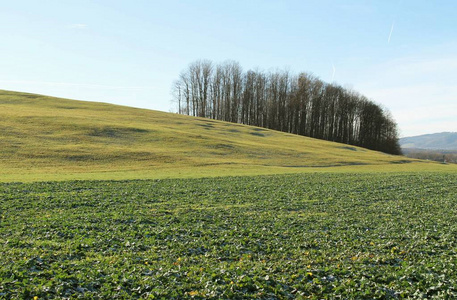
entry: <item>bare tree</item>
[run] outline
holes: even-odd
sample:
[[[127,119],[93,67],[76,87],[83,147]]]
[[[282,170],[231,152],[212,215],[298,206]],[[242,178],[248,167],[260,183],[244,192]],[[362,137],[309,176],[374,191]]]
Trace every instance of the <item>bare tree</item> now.
[[[301,73],[297,76],[292,75],[287,71],[278,71],[267,73],[249,70],[244,74],[238,62],[227,61],[214,67],[213,62],[206,60],[200,60],[190,64],[173,84],[172,89],[173,98],[178,107],[178,113],[258,126],[338,142],[356,145],[393,154],[401,154],[398,139],[397,125],[389,112],[355,91],[344,88],[335,84],[327,84],[309,73]]]

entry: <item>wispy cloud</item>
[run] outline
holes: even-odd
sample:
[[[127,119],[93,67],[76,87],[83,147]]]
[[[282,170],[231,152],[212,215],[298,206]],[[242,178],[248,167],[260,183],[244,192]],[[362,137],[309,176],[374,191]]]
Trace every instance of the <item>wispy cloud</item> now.
[[[370,5],[358,4],[345,4],[341,5],[338,5],[337,8],[339,8],[341,10],[352,13],[364,15],[373,13],[375,11],[374,7]]]
[[[357,90],[377,102],[381,103],[390,109],[398,123],[402,136],[407,136],[419,134],[446,131],[457,131],[457,87],[455,83],[455,71],[457,67],[457,57],[454,53],[446,55],[440,46],[434,55],[424,55],[399,58],[386,63],[375,65],[366,70],[362,81],[357,83]],[[457,46],[447,45],[447,51],[454,52]]]
[[[0,80],[0,83],[10,84],[33,85],[39,85],[67,87],[74,87],[81,88],[96,89],[119,90],[149,90],[156,88],[152,86],[121,86],[111,85],[93,84],[79,83],[59,82],[37,81],[28,81],[6,80]]]
[[[392,113],[399,126],[402,137],[420,134],[447,131],[457,131],[457,105],[454,103],[457,95],[457,87],[446,84],[431,84],[417,83],[406,86],[398,87],[393,87],[388,84],[384,87],[371,88],[366,88],[362,89],[363,94],[387,106]]]
[[[394,115],[399,124],[402,124],[401,129],[400,136],[410,136],[430,133],[450,131],[454,132],[457,131],[457,105],[451,104],[446,105],[431,105],[419,107],[409,107],[395,112]]]
[[[87,29],[88,25],[86,24],[71,24],[69,27],[73,29]]]

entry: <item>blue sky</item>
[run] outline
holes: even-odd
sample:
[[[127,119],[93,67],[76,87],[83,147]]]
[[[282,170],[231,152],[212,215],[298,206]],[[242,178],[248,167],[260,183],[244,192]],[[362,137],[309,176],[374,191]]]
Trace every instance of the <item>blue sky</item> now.
[[[334,82],[357,91],[389,109],[398,123],[401,136],[406,136],[445,131],[457,131],[457,0],[349,0],[281,1],[259,0],[206,1],[102,0],[50,0],[44,1],[28,0],[0,1],[0,89],[30,92],[75,99],[106,102],[165,111],[173,110],[170,91],[172,83],[189,63],[198,59],[209,59],[217,63],[229,59],[238,61],[244,69],[257,68],[265,71],[286,68],[295,73],[302,71],[312,73],[327,82]]]

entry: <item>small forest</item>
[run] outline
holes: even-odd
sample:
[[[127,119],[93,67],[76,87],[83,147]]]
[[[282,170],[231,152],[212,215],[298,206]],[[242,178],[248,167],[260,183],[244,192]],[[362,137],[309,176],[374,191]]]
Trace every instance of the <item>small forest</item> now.
[[[182,71],[172,87],[173,99],[177,106],[178,113],[188,115],[256,126],[316,138],[358,146],[391,154],[401,154],[398,138],[397,126],[389,111],[357,92],[332,83],[327,83],[309,73],[302,72],[297,75],[285,70],[267,72],[256,70],[244,71],[238,62],[230,61],[216,64],[208,60],[199,60],[192,63]]]

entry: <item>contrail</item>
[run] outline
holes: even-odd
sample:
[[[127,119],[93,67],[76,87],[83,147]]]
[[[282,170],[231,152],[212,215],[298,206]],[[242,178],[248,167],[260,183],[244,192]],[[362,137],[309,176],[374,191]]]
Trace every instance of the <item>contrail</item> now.
[[[397,15],[400,10],[401,6],[403,2],[403,0],[399,0],[395,13],[394,12],[393,20],[391,28],[388,39],[388,44],[390,44],[391,39],[394,29],[395,25],[395,21],[397,17]]]
[[[388,39],[388,44],[390,44],[391,37],[394,29],[395,22],[395,20],[392,24],[390,32]]]
[[[333,63],[332,64],[333,72],[332,76],[332,80],[331,81],[333,82],[335,76],[336,70],[336,69]]]

